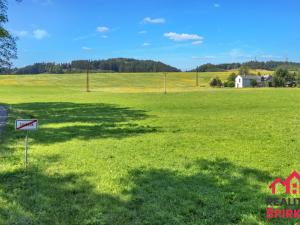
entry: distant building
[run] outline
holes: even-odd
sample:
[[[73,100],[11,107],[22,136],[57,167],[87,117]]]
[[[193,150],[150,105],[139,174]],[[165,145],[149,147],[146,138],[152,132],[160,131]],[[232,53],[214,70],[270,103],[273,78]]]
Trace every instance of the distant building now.
[[[238,88],[250,87],[252,86],[251,83],[252,80],[256,80],[258,88],[259,87],[263,87],[267,86],[268,87],[272,86],[272,76],[270,75],[257,76],[255,75],[238,75],[235,80],[235,87]]]
[[[238,88],[251,87],[251,82],[252,80],[256,80],[258,84],[261,83],[261,78],[260,76],[248,75],[242,76],[244,75],[238,75],[235,80],[235,87]]]
[[[265,75],[261,76],[261,83],[262,85],[260,86],[267,87],[272,87],[273,79],[274,78],[270,75]]]

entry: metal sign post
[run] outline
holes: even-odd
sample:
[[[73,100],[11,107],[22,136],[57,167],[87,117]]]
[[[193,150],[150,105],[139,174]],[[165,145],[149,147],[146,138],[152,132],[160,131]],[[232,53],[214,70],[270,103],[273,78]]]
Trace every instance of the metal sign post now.
[[[28,131],[26,132],[25,143],[25,169],[27,169],[28,163]]]
[[[25,147],[25,160],[24,165],[25,163],[25,169],[27,169],[28,165],[28,145],[29,131],[37,130],[38,128],[38,120],[36,119],[29,119],[31,120],[25,119],[20,119],[15,121],[15,129],[18,131],[26,131],[25,142],[24,141]]]

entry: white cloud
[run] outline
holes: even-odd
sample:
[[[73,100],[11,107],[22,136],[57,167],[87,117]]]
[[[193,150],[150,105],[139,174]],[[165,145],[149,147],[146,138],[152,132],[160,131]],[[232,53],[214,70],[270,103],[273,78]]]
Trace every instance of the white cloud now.
[[[11,32],[16,36],[20,38],[28,37],[29,38],[34,38],[39,40],[44,38],[48,36],[48,32],[46,30],[42,29],[36,29],[32,31],[24,30],[12,30]]]
[[[201,44],[203,41],[203,37],[200,36],[196,34],[188,34],[184,33],[180,34],[173,32],[168,32],[163,35],[171,40],[179,42],[182,41],[194,41],[193,44]]]
[[[39,40],[44,38],[48,36],[48,34],[46,30],[41,29],[37,29],[33,31],[33,36],[34,38]]]
[[[150,43],[146,42],[145,43],[144,42],[142,46],[146,47],[150,45]]]
[[[105,26],[100,26],[96,28],[97,32],[104,33],[109,31],[109,28]]]
[[[192,42],[192,45],[199,45],[203,43],[203,41],[201,40],[196,41]]]
[[[84,46],[83,45],[82,50],[87,51],[91,51],[92,49],[92,48]]]
[[[19,31],[12,31],[13,34],[20,38],[25,37],[27,37],[29,34],[29,32],[25,30],[21,30]]]
[[[149,24],[162,24],[166,22],[167,21],[163,18],[157,18],[145,17],[142,22],[142,23]]]
[[[214,7],[217,8],[221,7],[220,6],[220,4],[216,3],[214,3]]]
[[[141,31],[139,31],[138,34],[146,34],[148,32],[144,30]]]

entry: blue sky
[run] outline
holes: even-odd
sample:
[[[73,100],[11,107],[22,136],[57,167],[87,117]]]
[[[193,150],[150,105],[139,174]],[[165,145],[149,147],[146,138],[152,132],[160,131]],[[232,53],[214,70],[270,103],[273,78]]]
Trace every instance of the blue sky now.
[[[24,0],[20,3],[13,0],[9,0],[9,22],[6,27],[18,37],[18,58],[15,62],[15,66],[22,66],[37,62],[49,61],[54,62],[66,62],[76,59],[103,59],[117,57],[124,57],[159,60],[182,69],[190,69],[197,65],[209,62],[213,63],[238,62],[253,60],[286,60],[300,61],[300,0],[294,0],[215,0],[83,0]]]

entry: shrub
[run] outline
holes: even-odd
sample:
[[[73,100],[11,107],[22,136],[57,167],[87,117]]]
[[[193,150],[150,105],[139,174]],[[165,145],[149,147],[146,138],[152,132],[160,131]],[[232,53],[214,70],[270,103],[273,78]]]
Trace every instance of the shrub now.
[[[235,82],[233,81],[225,81],[224,83],[224,87],[232,87],[230,88],[235,87]]]
[[[256,80],[252,79],[250,82],[250,83],[252,87],[256,87],[258,84]]]
[[[265,81],[263,83],[264,87],[272,87],[272,84],[269,83],[271,82]]]
[[[222,85],[222,81],[219,79],[221,78],[215,77],[211,79],[210,84],[211,87],[221,87]]]
[[[237,76],[234,72],[232,73],[228,76],[227,81],[224,82],[224,87],[234,87],[235,85],[235,80]]]

